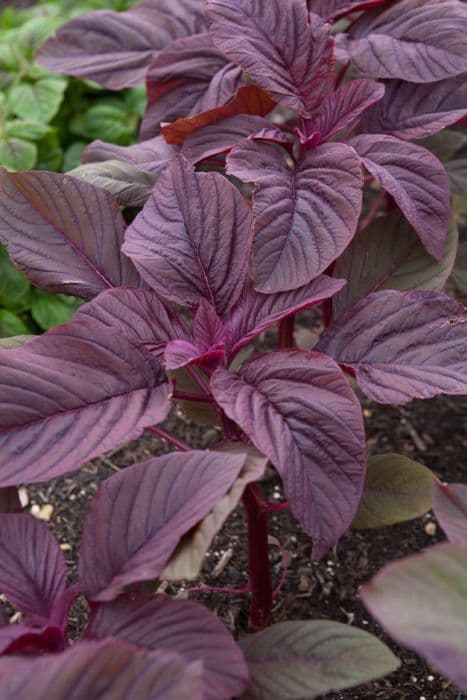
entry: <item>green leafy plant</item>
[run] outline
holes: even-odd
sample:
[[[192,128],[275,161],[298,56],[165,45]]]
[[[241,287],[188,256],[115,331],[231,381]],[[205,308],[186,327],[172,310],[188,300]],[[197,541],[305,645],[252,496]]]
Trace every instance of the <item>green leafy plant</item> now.
[[[41,44],[64,22],[73,16],[89,10],[100,9],[125,10],[134,3],[124,0],[105,2],[87,0],[78,4],[61,0],[54,2],[40,3],[21,11],[8,6],[0,15],[0,165],[11,171],[37,169],[64,172],[78,166],[81,152],[90,140],[102,138],[122,146],[132,144],[136,139],[137,128],[145,106],[145,91],[138,89],[127,90],[117,95],[104,90],[95,84],[52,74],[34,61],[34,55]],[[62,295],[51,295],[31,286],[24,276],[11,264],[4,248],[0,248],[0,337],[34,333],[68,321],[78,302]]]

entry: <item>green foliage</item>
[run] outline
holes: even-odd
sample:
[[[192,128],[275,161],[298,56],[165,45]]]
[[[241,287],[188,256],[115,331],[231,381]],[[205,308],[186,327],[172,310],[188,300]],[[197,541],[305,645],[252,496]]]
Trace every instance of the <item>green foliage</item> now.
[[[10,262],[5,248],[0,245],[0,338],[13,336],[33,334],[59,324],[67,322],[72,314],[82,302],[74,297],[69,296],[48,294],[32,286],[22,273]]]
[[[48,0],[21,11],[9,6],[0,13],[0,166],[12,171],[37,169],[66,172],[78,166],[82,149],[92,140],[100,139],[126,146],[136,141],[138,125],[145,108],[145,88],[122,91],[117,94],[106,91],[91,83],[53,74],[34,62],[34,55],[43,42],[62,24],[73,16],[98,9],[122,11],[132,6],[136,0]],[[11,263],[4,248],[0,247],[0,337],[14,336],[38,332],[67,321],[79,304],[78,300],[60,295],[51,295],[32,287],[23,275]]]
[[[144,110],[145,98],[144,89],[126,90],[118,94],[107,92],[90,83],[52,74],[34,62],[34,55],[43,42],[63,23],[74,15],[102,8],[123,10],[135,3],[128,0],[84,0],[78,4],[65,0],[57,0],[39,4],[25,10],[17,10],[7,7],[0,16],[0,165],[10,170],[25,170],[36,168],[65,171],[79,165],[79,156],[86,143],[96,138],[125,145],[135,142],[140,117]]]

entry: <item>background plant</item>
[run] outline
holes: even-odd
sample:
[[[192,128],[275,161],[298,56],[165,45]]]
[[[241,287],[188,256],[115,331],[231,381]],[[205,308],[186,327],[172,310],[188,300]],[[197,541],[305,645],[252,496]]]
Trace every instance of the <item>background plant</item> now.
[[[0,15],[0,165],[10,170],[29,170],[33,168],[41,170],[67,171],[78,165],[80,152],[91,139],[100,138],[123,145],[133,143],[136,139],[138,124],[144,110],[145,97],[141,89],[126,90],[120,96],[109,92],[90,82],[54,75],[34,62],[34,54],[47,37],[72,16],[104,6],[96,2],[73,3],[59,1],[38,3],[21,11],[8,6]],[[62,295],[51,296],[30,285],[26,278],[9,262],[5,248],[0,247],[0,337],[33,334],[68,320],[79,304]],[[113,10],[126,10],[129,3],[114,3]]]
[[[361,408],[347,376],[373,401],[397,405],[443,393],[465,394],[465,308],[441,291],[453,268],[457,249],[457,223],[450,218],[450,183],[440,160],[416,142],[462,120],[464,113],[466,7],[457,0],[382,2],[311,3],[311,15],[303,1],[252,3],[247,0],[185,0],[176,7],[145,2],[121,15],[105,12],[73,19],[39,52],[42,64],[97,80],[113,90],[147,80],[148,101],[139,144],[125,147],[97,141],[83,151],[82,165],[66,176],[52,173],[1,173],[2,202],[0,236],[33,283],[50,291],[78,295],[86,301],[70,322],[1,355],[3,375],[0,398],[8,410],[2,423],[2,486],[44,480],[77,468],[87,460],[149,429],[183,452],[190,478],[178,470],[178,485],[160,481],[146,463],[132,468],[138,497],[148,500],[156,518],[172,511],[172,499],[188,492],[190,518],[176,519],[166,537],[140,522],[145,508],[128,505],[114,478],[94,505],[103,525],[117,513],[111,540],[99,545],[89,600],[109,601],[124,593],[125,586],[161,579],[195,578],[209,543],[241,496],[249,525],[250,629],[264,628],[270,620],[273,591],[268,559],[267,514],[289,507],[313,542],[313,557],[321,558],[352,523],[369,528],[380,511],[389,523],[418,514],[429,506],[426,489],[433,479],[425,469],[393,457],[385,465],[371,463],[365,477],[365,444]],[[256,697],[311,697],[354,680],[340,677],[332,660],[341,655],[334,639],[320,648],[320,664],[331,664],[323,686],[306,646],[314,642],[301,623],[287,623],[287,635],[269,627],[243,643]],[[220,427],[224,438],[194,466],[199,455],[159,426],[172,406],[185,407]],[[323,333],[312,350],[294,348],[295,315],[313,306],[321,313]],[[287,501],[270,504],[261,491],[261,473],[268,458],[279,472]],[[277,350],[255,354],[254,339],[266,328],[277,325]],[[394,471],[415,490],[395,508]],[[335,21],[371,6],[370,11],[335,27],[334,38],[316,11]],[[382,500],[376,509],[371,484],[378,480]],[[347,659],[353,669],[358,648],[352,644]],[[93,32],[107,36],[112,38],[100,47]],[[368,664],[368,674],[381,673],[381,665]],[[327,624],[316,623],[326,639]]]

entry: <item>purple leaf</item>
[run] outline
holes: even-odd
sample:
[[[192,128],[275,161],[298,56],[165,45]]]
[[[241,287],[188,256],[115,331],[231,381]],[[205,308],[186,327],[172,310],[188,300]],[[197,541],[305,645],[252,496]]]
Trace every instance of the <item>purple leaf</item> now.
[[[334,21],[348,14],[362,10],[370,9],[389,2],[391,0],[308,0],[308,6],[310,11],[322,16],[329,21]]]
[[[150,291],[135,289],[118,288],[104,292],[87,304],[79,308],[74,317],[76,321],[86,320],[90,321],[94,333],[100,334],[99,326],[105,331],[114,329],[138,346],[147,349],[156,357],[162,357],[167,343],[174,338],[190,340],[192,335],[187,325],[182,317],[160,301],[155,293]]]
[[[175,156],[178,150],[176,146],[167,144],[163,136],[160,135],[155,137],[130,146],[119,146],[98,140],[94,141],[83,150],[81,157],[82,164],[86,164],[112,160],[122,161],[134,165],[139,169],[157,175],[164,169]]]
[[[443,484],[434,480],[432,489],[433,507],[433,511],[437,519],[450,542],[457,543],[467,542],[467,484]]]
[[[159,132],[161,122],[169,122],[198,113],[225,103],[232,99],[242,80],[242,69],[233,64],[229,64],[225,56],[215,48],[208,32],[179,39],[157,54],[149,67],[146,78],[148,104],[141,127],[141,138],[149,138]]]
[[[132,466],[104,481],[92,503],[84,526],[81,549],[80,572],[87,599],[104,602],[114,599],[124,587],[137,582],[156,578],[162,571],[182,536],[201,520],[228,490],[238,475],[246,459],[246,455],[222,455],[210,452],[193,451],[185,453],[173,453]]]
[[[179,119],[172,123],[161,127],[161,131],[168,144],[182,145],[187,137],[199,129],[237,115],[242,114],[263,116],[268,114],[277,104],[258,86],[250,84],[239,87],[234,98],[226,104],[209,109],[193,116]]]
[[[203,674],[204,698],[211,700],[228,700],[233,696],[240,696],[247,687],[249,678],[248,670],[242,653],[218,618],[203,606],[195,602],[173,600],[166,596],[158,595],[150,599],[133,601],[122,598],[112,603],[99,605],[94,607],[85,637],[100,639],[110,636],[117,637],[140,647],[152,649],[176,652],[184,657],[188,662],[202,661],[204,670]]]
[[[353,149],[343,144],[324,144],[312,150],[299,161],[294,171],[290,169],[280,150],[273,144],[246,139],[233,149],[227,158],[227,171],[245,181],[255,182],[257,186],[254,196],[254,213],[255,235],[253,243],[253,260],[256,290],[267,293],[287,291],[307,284],[325,270],[347,246],[355,233],[362,201],[362,171],[358,156]]]
[[[22,624],[8,624],[0,628],[0,655],[16,654],[27,655],[35,655],[58,652],[63,650],[65,641],[62,629],[60,627],[49,625],[43,628],[33,627],[29,627]]]
[[[190,364],[202,362],[204,360],[212,359],[211,355],[200,350],[196,345],[191,342],[182,340],[173,340],[167,344],[164,354],[164,362],[167,370],[175,370]],[[215,351],[214,357],[218,358],[218,353]]]
[[[67,576],[65,560],[56,540],[45,524],[25,514],[0,514],[0,556],[2,563],[0,571],[0,590],[14,606],[27,617],[27,624],[41,625],[46,624],[50,617],[55,599],[65,591]]]
[[[467,336],[467,315],[463,305],[440,292],[424,290],[409,292],[381,291],[364,298],[337,320],[330,324],[320,340],[317,349],[330,355],[339,363],[355,372],[359,386],[368,397],[378,402],[392,404],[404,404],[414,398],[428,398],[441,394],[462,394],[466,392],[467,382],[465,344]]]
[[[266,698],[270,700],[298,700],[305,697],[311,700],[325,693],[355,686],[395,670],[399,665],[399,661],[381,641],[364,631],[351,626],[326,620],[290,621],[275,624],[257,633],[244,636],[240,642],[249,664],[252,676],[252,688],[245,698]]]
[[[213,449],[217,452],[237,453],[246,453],[246,460],[238,477],[233,483],[228,492],[217,502],[209,513],[193,528],[183,537],[161,574],[161,579],[169,581],[194,580],[199,577],[205,561],[206,554],[212,547],[215,536],[221,529],[229,516],[235,510],[242,498],[248,484],[262,479],[269,459],[256,450],[254,446],[241,441],[218,442]]]
[[[429,83],[458,75],[467,70],[467,53],[465,49],[465,37],[467,30],[467,8],[464,3],[457,0],[401,0],[376,16],[366,29],[366,35],[352,40],[345,35],[339,35],[339,49],[344,49],[358,74],[373,78],[397,78],[416,83]]]
[[[309,116],[330,90],[334,81],[333,70],[334,61],[332,40],[329,33],[329,27],[316,15],[308,15],[305,0],[271,0],[259,3],[254,0],[207,0],[207,14],[211,22],[210,29],[215,45],[232,61],[238,65],[275,100],[295,110],[304,116]]]
[[[450,211],[449,183],[443,166],[437,158],[425,148],[404,142],[394,137],[385,135],[363,135],[350,139],[349,144],[358,152],[365,167],[381,185],[394,199],[396,203],[418,234],[428,252],[440,262],[447,235]]]
[[[196,307],[203,296],[209,301],[219,316],[225,314],[237,300],[244,282],[252,236],[252,218],[250,208],[235,187],[218,173],[195,173],[191,165],[182,157],[178,157],[160,177],[152,195],[141,212],[127,230],[123,250],[132,259],[144,278],[156,292],[168,300],[190,307]]]
[[[225,326],[225,331],[228,351],[233,356],[240,348],[265,330],[285,317],[316,305],[329,298],[341,289],[346,281],[332,278],[325,275],[321,275],[309,284],[291,291],[268,295],[255,291],[251,282],[247,282],[242,293]]]
[[[294,514],[307,534],[314,538],[313,557],[318,560],[335,544],[350,524],[358,505],[362,490],[365,472],[365,439],[360,405],[341,371],[331,359],[320,353],[305,351],[277,351],[257,358],[243,365],[238,374],[234,375],[223,369],[217,369],[212,378],[212,388],[215,399],[230,418],[238,424],[257,448],[273,462],[284,481],[285,490]]]
[[[22,507],[21,503],[19,499],[18,491],[16,487],[12,486],[13,487],[0,488],[0,513],[22,513]]]
[[[205,299],[201,299],[199,306],[193,321],[193,342],[177,339],[168,344],[165,351],[165,363],[168,370],[176,369],[192,363],[204,364],[223,359],[225,346],[225,330],[222,322],[211,305]]]
[[[54,601],[50,616],[50,624],[56,625],[65,632],[67,628],[69,614],[72,605],[77,596],[82,592],[82,586],[80,582],[77,582],[64,590]]]
[[[339,131],[350,125],[365,110],[383,98],[385,89],[383,84],[369,80],[353,80],[340,87],[333,93],[327,96],[320,107],[316,117],[313,121],[313,127],[319,133],[321,141],[325,141]]]
[[[416,289],[429,289],[442,290],[452,271],[458,246],[458,235],[457,226],[452,221],[448,234],[442,262],[438,263],[426,251],[417,235],[398,209],[385,216],[376,218],[371,224],[358,232],[350,244],[336,262],[332,273],[337,277],[347,279],[348,283],[332,300],[333,318],[337,318],[360,299],[377,290],[390,289],[405,291]]]
[[[60,28],[55,35],[46,42],[37,55],[40,64],[53,71],[90,79],[109,89],[115,90],[144,83],[145,72],[155,52],[163,48],[176,38],[203,31],[205,27],[204,7],[201,0],[156,0],[145,0],[124,13],[104,10],[84,14],[72,19]]]
[[[180,655],[168,652],[148,652],[120,640],[110,638],[100,641],[79,641],[61,654],[50,654],[37,657],[3,657],[0,661],[0,679],[3,700],[81,700],[88,698],[96,700],[202,700],[202,666],[198,663],[187,663]]]
[[[2,453],[2,466],[0,472],[0,485],[5,486],[18,483],[44,481],[78,468],[87,461],[141,435],[144,428],[165,419],[169,409],[169,387],[160,364],[146,349],[139,347],[118,330],[105,329],[91,320],[80,320],[59,326],[14,351],[8,350],[0,351],[0,449]]]
[[[189,135],[184,144],[182,151],[183,155],[191,162],[196,164],[205,159],[227,152],[244,138],[257,133],[263,129],[271,127],[271,123],[262,117],[240,114],[201,128]]]
[[[5,244],[11,257],[34,284],[48,291],[76,295],[88,299],[105,289],[123,285],[139,287],[139,277],[130,260],[121,255],[120,249],[125,228],[125,222],[113,197],[103,189],[61,174],[46,172],[9,173],[0,168],[0,241]]]
[[[467,691],[467,595],[465,583],[467,579],[467,545],[442,544],[428,549],[422,553],[388,565],[370,582],[360,589],[360,595],[367,608],[390,635],[400,644],[414,650],[458,686],[459,690]]]
[[[216,346],[223,346],[225,342],[225,332],[223,324],[221,320],[217,315],[214,308],[205,299],[201,299],[199,307],[193,321],[193,335],[195,342],[199,348],[205,351]]]
[[[417,85],[403,81],[387,81],[385,95],[382,101],[372,107],[362,118],[358,128],[361,133],[379,133],[386,132],[403,139],[420,139],[436,133],[460,120],[467,112],[467,73],[455,77],[432,83]]]

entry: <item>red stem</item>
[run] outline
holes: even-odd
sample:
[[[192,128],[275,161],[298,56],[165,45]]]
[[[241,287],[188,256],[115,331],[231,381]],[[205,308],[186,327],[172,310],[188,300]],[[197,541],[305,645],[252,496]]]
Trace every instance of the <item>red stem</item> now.
[[[381,205],[384,200],[386,194],[383,189],[378,195],[372,205],[367,215],[360,225],[360,230],[364,229],[372,222],[376,215]]]
[[[273,594],[269,560],[267,511],[262,506],[262,500],[255,484],[249,484],[245,490],[243,500],[247,514],[248,526],[248,558],[251,594],[251,601],[249,617],[249,628],[253,630],[263,629],[267,625],[271,615],[273,599]]]
[[[175,388],[172,395],[174,399],[184,400],[196,402],[209,403],[213,403],[214,401],[211,396],[196,394],[196,393],[180,391]]]
[[[294,334],[295,314],[291,314],[291,315],[281,320],[279,324],[278,339],[278,348],[289,348],[294,347]]]
[[[192,447],[180,440],[176,438],[160,428],[154,427],[149,427],[145,429],[157,436],[162,438],[177,448],[178,450],[187,452],[192,450]]]
[[[340,86],[346,74],[350,64],[346,62],[341,68],[339,72],[336,77],[335,84],[335,89]]]
[[[275,502],[265,501],[263,507],[263,509],[268,513],[282,512],[289,509],[289,505],[288,501],[280,502]]]
[[[195,368],[191,366],[187,366],[186,368],[188,372],[193,380],[198,386],[204,394],[210,395],[210,390],[209,386],[204,379],[198,372]]]

